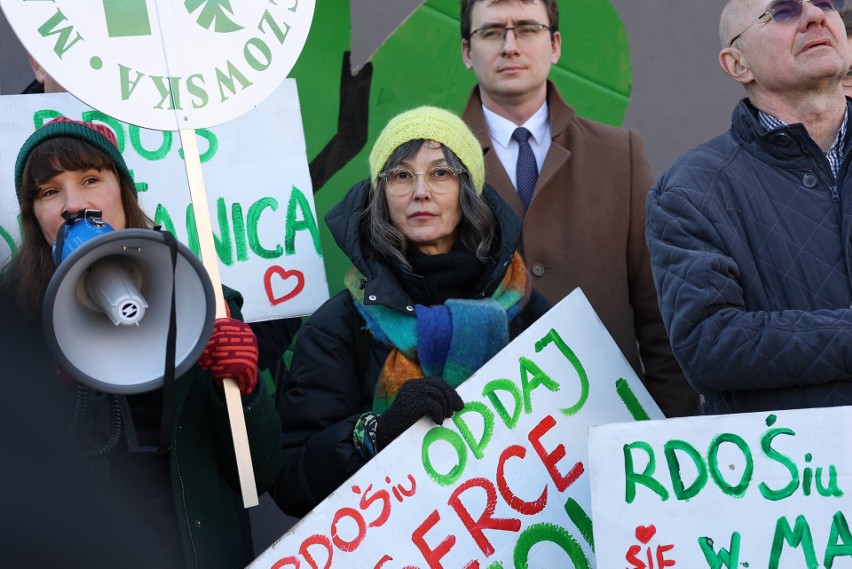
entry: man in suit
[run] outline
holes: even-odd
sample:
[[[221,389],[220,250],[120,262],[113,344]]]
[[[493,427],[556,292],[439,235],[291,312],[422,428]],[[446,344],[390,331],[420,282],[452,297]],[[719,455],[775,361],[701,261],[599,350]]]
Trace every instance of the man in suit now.
[[[610,333],[667,418],[698,414],[699,398],[686,382],[672,352],[659,312],[644,235],[646,194],[654,181],[643,154],[641,140],[637,132],[611,127],[578,117],[546,77],[561,55],[561,36],[558,30],[558,8],[556,0],[461,0],[462,57],[466,66],[474,71],[478,84],[471,93],[463,117],[484,147],[487,180],[523,220],[522,254],[533,277],[533,285],[555,304],[575,288],[580,286]]]

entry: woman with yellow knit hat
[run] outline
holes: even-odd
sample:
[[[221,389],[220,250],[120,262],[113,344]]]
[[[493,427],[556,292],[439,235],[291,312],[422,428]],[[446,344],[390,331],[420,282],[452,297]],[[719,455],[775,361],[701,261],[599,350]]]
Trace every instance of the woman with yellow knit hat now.
[[[370,178],[355,185],[325,219],[336,241],[354,265],[344,279],[345,289],[318,309],[301,330],[279,410],[283,426],[284,466],[273,495],[284,513],[302,517],[393,440],[424,415],[439,424],[464,405],[455,388],[550,308],[545,298],[532,289],[526,268],[516,251],[522,231],[519,219],[485,182],[482,148],[460,117],[436,107],[419,107],[394,117],[378,137],[369,158]]]

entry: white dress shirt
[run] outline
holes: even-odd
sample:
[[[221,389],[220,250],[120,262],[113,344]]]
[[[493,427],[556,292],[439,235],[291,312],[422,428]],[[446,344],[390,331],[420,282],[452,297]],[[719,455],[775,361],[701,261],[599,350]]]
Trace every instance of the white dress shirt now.
[[[516,171],[519,148],[518,142],[512,138],[513,131],[520,126],[527,128],[531,133],[529,141],[535,157],[539,174],[551,143],[551,134],[547,101],[522,125],[516,125],[511,121],[489,110],[483,104],[482,109],[494,150],[502,163],[512,183],[516,186]]]

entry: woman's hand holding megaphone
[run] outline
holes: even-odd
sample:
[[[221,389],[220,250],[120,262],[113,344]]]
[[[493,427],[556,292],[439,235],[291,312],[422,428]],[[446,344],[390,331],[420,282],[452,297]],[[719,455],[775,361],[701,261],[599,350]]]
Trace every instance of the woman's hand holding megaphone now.
[[[232,378],[236,381],[241,395],[247,395],[253,392],[258,382],[257,364],[258,360],[258,345],[256,337],[249,325],[241,321],[228,317],[215,320],[211,337],[198,361],[199,365],[213,376],[219,388],[225,378]]]

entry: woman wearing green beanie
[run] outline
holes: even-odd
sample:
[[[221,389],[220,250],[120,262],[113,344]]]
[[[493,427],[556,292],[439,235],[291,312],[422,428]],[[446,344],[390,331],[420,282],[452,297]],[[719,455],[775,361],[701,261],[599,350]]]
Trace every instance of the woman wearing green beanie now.
[[[134,520],[148,528],[156,528],[155,541],[144,545],[156,552],[160,567],[229,568],[243,567],[254,558],[247,512],[240,503],[240,486],[221,381],[226,377],[234,378],[239,385],[258,493],[264,492],[276,479],[280,466],[280,425],[273,402],[257,375],[257,339],[247,324],[239,320],[242,299],[238,292],[224,287],[231,317],[216,319],[211,338],[197,362],[168,386],[130,395],[107,394],[78,383],[50,362],[41,325],[42,302],[63,250],[58,238],[80,214],[98,216],[113,229],[150,229],[153,224],[138,204],[135,185],[110,128],[59,117],[34,132],[21,147],[15,167],[15,187],[20,207],[22,241],[15,257],[5,266],[0,279],[0,305],[3,322],[12,322],[29,337],[38,339],[26,348],[43,356],[33,364],[34,372],[24,378],[52,412],[43,418],[60,446],[81,462],[71,461],[98,490],[98,497],[113,506],[116,520]],[[93,344],[92,352],[73,356],[93,359],[103,355]],[[63,520],[71,532],[79,532],[76,518]],[[97,535],[81,543],[80,548],[92,547]],[[74,549],[65,552],[70,560],[76,557]],[[135,560],[119,565],[139,566]]]
[[[439,424],[464,405],[455,388],[550,308],[545,298],[532,289],[526,268],[516,251],[521,233],[520,221],[490,187],[485,185],[483,154],[477,140],[458,116],[436,107],[419,107],[396,116],[388,123],[376,141],[369,158],[370,178],[355,185],[325,219],[336,241],[354,264],[344,279],[345,289],[318,309],[301,329],[279,407],[284,439],[284,468],[272,495],[285,514],[303,516],[423,415]]]

